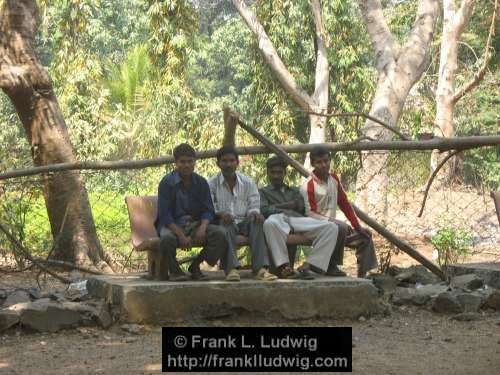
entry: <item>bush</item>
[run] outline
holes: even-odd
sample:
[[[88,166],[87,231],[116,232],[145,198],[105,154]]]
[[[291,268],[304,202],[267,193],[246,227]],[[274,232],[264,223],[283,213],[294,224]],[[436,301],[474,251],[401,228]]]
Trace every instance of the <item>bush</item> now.
[[[431,242],[436,250],[438,255],[438,262],[441,267],[462,261],[469,255],[471,249],[473,237],[471,233],[464,229],[459,228],[459,229],[451,227],[445,227],[438,230],[436,234],[431,238]]]

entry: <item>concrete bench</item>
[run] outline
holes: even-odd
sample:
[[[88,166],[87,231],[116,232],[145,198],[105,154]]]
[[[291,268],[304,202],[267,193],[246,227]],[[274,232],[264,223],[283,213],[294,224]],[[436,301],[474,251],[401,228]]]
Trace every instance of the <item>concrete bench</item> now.
[[[148,272],[150,278],[158,280],[166,280],[168,274],[165,262],[162,258],[159,249],[160,239],[156,231],[154,224],[157,213],[157,196],[127,196],[125,199],[128,211],[131,229],[131,237],[133,248],[137,251],[147,251],[148,257]],[[287,240],[287,244],[292,245],[305,245],[310,246],[313,242],[300,233],[289,234]],[[243,246],[248,245],[248,238],[239,234],[237,237],[237,246]],[[203,244],[193,244],[197,247],[203,246]]]

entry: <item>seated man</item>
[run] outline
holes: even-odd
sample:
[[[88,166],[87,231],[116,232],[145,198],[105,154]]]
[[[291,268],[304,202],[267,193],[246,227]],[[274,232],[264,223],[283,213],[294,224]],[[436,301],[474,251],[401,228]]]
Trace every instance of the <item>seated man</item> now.
[[[177,146],[173,152],[176,169],[163,177],[158,188],[158,211],[155,225],[160,238],[160,253],[165,257],[168,268],[169,280],[174,281],[183,281],[188,280],[187,275],[182,271],[176,258],[176,247],[191,248],[194,244],[206,244],[189,268],[192,279],[197,280],[207,279],[200,270],[200,265],[203,260],[214,266],[221,257],[226,257],[229,249],[227,234],[223,227],[211,223],[215,217],[214,208],[207,180],[194,172],[196,159],[195,150],[189,145],[184,143]]]
[[[232,248],[228,255],[227,259],[222,261],[222,266],[226,272],[226,281],[239,281],[240,277],[237,269],[240,265],[236,253],[236,237],[238,233],[249,237],[249,244],[252,260],[252,269],[256,278],[263,281],[273,281],[278,278],[268,271],[269,262],[268,253],[268,248],[266,244],[262,227],[264,219],[260,212],[260,197],[256,184],[251,178],[235,171],[239,164],[239,157],[235,148],[231,146],[224,146],[217,151],[217,164],[221,172],[208,180],[215,208],[215,212],[219,223],[225,226],[230,238],[229,244]]]
[[[272,184],[260,189],[261,201],[261,211],[267,219],[264,223],[264,231],[273,261],[278,269],[276,274],[281,278],[292,278],[296,277],[288,254],[286,242],[287,236],[290,232],[300,232],[313,241],[312,249],[305,263],[298,268],[299,276],[306,279],[310,278],[310,267],[332,276],[346,276],[337,267],[328,268],[337,239],[338,228],[335,223],[304,216],[305,207],[303,198],[298,189],[287,186],[284,182],[287,166],[284,160],[276,156],[269,158],[266,164],[268,180]]]
[[[336,222],[340,227],[339,233],[345,238],[352,230],[348,225],[335,220],[337,205],[338,205],[359,235],[350,237],[354,243],[345,243],[346,246],[355,246],[358,266],[358,277],[365,277],[368,271],[378,266],[378,264],[371,235],[366,229],[362,228],[337,175],[330,171],[331,156],[329,151],[325,148],[321,146],[316,146],[310,153],[310,158],[313,169],[312,176],[307,179],[302,185],[300,190],[305,202],[306,212],[307,216],[327,221]],[[330,267],[336,266],[336,262],[330,261]]]

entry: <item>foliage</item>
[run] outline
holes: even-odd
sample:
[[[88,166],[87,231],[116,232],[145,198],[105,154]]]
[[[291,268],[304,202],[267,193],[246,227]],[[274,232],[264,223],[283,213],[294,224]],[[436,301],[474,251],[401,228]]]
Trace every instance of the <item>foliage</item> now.
[[[473,237],[471,233],[465,229],[452,227],[441,227],[431,239],[431,242],[436,250],[438,255],[438,262],[441,267],[456,263],[463,261],[470,252]]]

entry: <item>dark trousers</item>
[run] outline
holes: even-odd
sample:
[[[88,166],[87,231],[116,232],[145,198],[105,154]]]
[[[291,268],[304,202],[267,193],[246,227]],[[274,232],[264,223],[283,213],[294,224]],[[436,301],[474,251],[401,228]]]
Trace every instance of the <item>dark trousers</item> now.
[[[227,256],[228,248],[228,237],[225,228],[219,225],[209,224],[207,228],[206,241],[205,245],[195,260],[195,262],[201,263],[202,261],[206,261],[209,265],[214,266],[218,260]],[[183,272],[176,258],[178,245],[178,240],[176,235],[169,229],[165,227],[161,229],[160,238],[160,251],[161,255],[166,261],[169,274],[179,274]],[[200,222],[195,222],[187,225],[184,229],[187,236],[188,236],[195,232],[199,226]]]
[[[355,231],[347,224],[343,222],[337,221],[339,228],[337,243],[334,251],[330,260],[329,270],[335,266],[343,264],[344,252],[344,247],[346,246],[355,250],[355,255],[357,260],[358,270],[358,275],[363,276],[370,270],[378,266],[378,262],[376,256],[374,244],[372,238]]]

